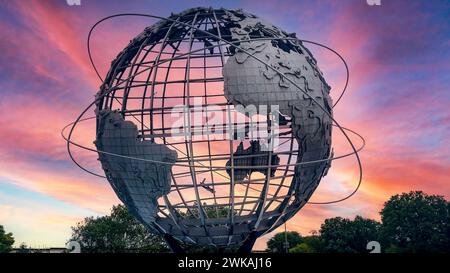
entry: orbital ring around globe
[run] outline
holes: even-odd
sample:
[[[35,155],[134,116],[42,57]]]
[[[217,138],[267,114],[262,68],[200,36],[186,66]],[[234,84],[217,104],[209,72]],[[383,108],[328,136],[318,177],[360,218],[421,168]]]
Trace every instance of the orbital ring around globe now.
[[[75,124],[75,122],[66,125],[62,130],[61,134],[64,140],[73,145],[79,148],[92,152],[99,153],[111,156],[140,161],[154,163],[164,165],[168,165],[184,167],[193,167],[206,169],[213,170],[229,170],[231,167],[210,166],[186,164],[174,163],[170,163],[158,160],[145,159],[145,158],[132,157],[91,148],[80,144],[68,138],[65,133],[66,129]],[[311,164],[316,163],[333,161],[339,159],[345,158],[355,154],[355,152],[352,152],[337,156],[335,155],[330,158],[310,161],[276,165],[280,167],[293,166],[297,166]],[[348,128],[342,127],[342,129],[358,137],[362,141],[361,146],[357,148],[356,152],[360,152],[365,146],[365,139],[361,135],[354,131]],[[269,167],[275,167],[275,165],[245,166],[241,165],[239,166],[235,166],[234,169],[246,169],[251,167],[258,169],[265,169]],[[89,170],[84,170],[88,173],[101,178],[108,178],[105,176],[94,172]],[[86,121],[91,120],[96,118],[96,116],[92,116],[90,117],[81,119],[76,123],[80,123]],[[274,154],[284,154],[289,152],[287,150],[282,152],[274,152]],[[246,158],[246,156],[237,156],[234,158]],[[293,154],[299,151],[297,150],[292,150]],[[333,124],[336,128],[338,126]],[[176,161],[179,162],[184,162],[182,161]]]
[[[316,78],[320,79],[323,84],[321,90],[329,93],[329,87],[317,73],[321,73],[316,65],[316,61],[310,52],[301,44],[301,40],[287,34],[278,32],[261,36],[271,38],[255,38],[246,40],[239,37],[236,43],[234,38],[229,41],[219,35],[234,22],[243,21],[242,25],[236,22],[237,27],[233,26],[233,31],[238,30],[248,31],[238,27],[256,21],[258,17],[243,12],[239,10],[231,11],[223,9],[217,10],[201,8],[194,8],[175,15],[173,14],[168,18],[144,14],[119,14],[107,17],[96,23],[89,33],[90,38],[93,28],[101,22],[114,17],[125,16],[139,16],[160,19],[161,21],[150,27],[145,29],[141,35],[130,41],[130,45],[119,54],[120,61],[124,61],[125,66],[124,70],[114,71],[118,64],[114,59],[112,68],[112,79],[108,72],[106,81],[101,78],[93,62],[88,39],[88,53],[93,67],[103,84],[95,99],[78,117],[75,121],[65,127],[61,133],[67,142],[67,149],[70,157],[78,167],[93,175],[104,177],[84,168],[73,156],[69,146],[74,145],[80,148],[98,153],[100,161],[107,178],[119,198],[128,208],[133,215],[151,230],[164,236],[171,248],[179,243],[174,243],[174,239],[195,244],[215,246],[219,247],[236,246],[247,250],[251,248],[256,238],[273,230],[292,217],[307,203],[314,204],[328,204],[340,202],[349,198],[358,191],[362,180],[362,168],[358,153],[365,145],[364,139],[357,133],[341,126],[333,117],[331,110],[342,98],[348,83],[348,67],[343,58],[334,50],[321,44],[309,41],[304,42],[321,46],[333,52],[343,61],[347,71],[347,79],[344,89],[336,102],[333,105],[327,93],[320,102],[305,91],[317,94],[315,87],[308,87],[308,80],[304,77],[305,90],[281,71],[250,52],[248,47],[244,47],[242,43],[248,42],[248,44],[258,40],[272,40],[273,47],[269,51],[275,48],[282,49],[277,45],[290,44],[289,40],[293,40],[292,44],[295,48],[294,52],[306,50],[304,56],[309,63],[308,56],[313,59],[313,63],[307,64]],[[333,157],[333,152],[331,146],[331,139],[317,152],[317,156],[311,156],[312,151],[302,150],[301,156],[298,150],[293,149],[294,139],[297,148],[300,144],[297,134],[299,126],[303,121],[292,120],[298,117],[298,113],[287,114],[281,111],[277,114],[291,117],[287,122],[291,139],[290,150],[286,164],[280,164],[280,158],[277,153],[267,152],[268,158],[255,161],[261,164],[254,164],[255,160],[249,165],[241,162],[248,162],[242,156],[248,149],[253,148],[253,144],[242,153],[242,140],[235,153],[233,146],[234,139],[229,141],[230,153],[230,158],[225,167],[211,165],[212,154],[209,146],[210,142],[208,134],[208,146],[210,166],[199,166],[192,162],[200,163],[206,159],[194,154],[191,138],[189,138],[189,148],[187,138],[185,139],[186,149],[186,154],[181,151],[189,161],[189,164],[180,164],[181,160],[177,161],[177,153],[173,150],[168,149],[166,145],[174,146],[166,142],[165,136],[161,137],[152,133],[144,136],[144,125],[151,133],[154,129],[152,109],[155,92],[155,84],[156,72],[161,64],[169,61],[169,69],[173,60],[186,56],[187,63],[184,84],[184,101],[186,101],[186,82],[188,104],[190,108],[189,74],[191,54],[199,51],[203,51],[206,63],[206,50],[210,50],[212,56],[215,48],[218,47],[221,54],[223,73],[227,72],[228,59],[225,65],[224,60],[224,54],[221,50],[226,44],[227,56],[234,56],[235,50],[252,60],[251,65],[255,62],[266,66],[266,69],[272,71],[270,76],[264,75],[268,80],[275,75],[280,78],[280,88],[290,84],[296,87],[294,91],[299,95],[298,88],[303,94],[303,100],[307,100],[322,112],[324,120],[320,124],[327,125],[326,131],[321,131],[322,141],[326,139],[326,134],[331,134],[331,127],[337,126],[352,148],[353,152],[349,154]],[[160,147],[175,153],[175,158],[171,164],[167,164],[166,159],[141,158],[132,154],[125,155],[120,152],[111,152],[111,148],[104,149],[100,147],[108,147],[95,142],[97,150],[79,144],[71,140],[72,136],[78,123],[88,120],[93,118],[83,118],[87,111],[95,104],[100,111],[105,111],[100,115],[96,110],[97,124],[97,139],[110,147],[112,142],[107,143],[109,139],[102,136],[104,132],[102,127],[99,136],[99,126],[105,126],[106,117],[110,124],[118,124],[119,127],[132,124],[143,139],[141,147],[136,147],[145,151],[154,151]],[[357,160],[359,168],[359,180],[356,189],[349,195],[341,199],[328,202],[307,202],[318,185],[322,176],[325,176],[332,160],[349,156],[354,154]],[[138,85],[139,80],[135,83],[135,76],[150,70],[145,88],[152,85],[151,108],[145,109],[126,108],[129,91]],[[218,173],[227,180],[219,179],[220,183],[225,183],[229,190],[229,196],[223,196],[223,191],[216,197],[213,173]],[[178,178],[185,173],[176,168],[176,172],[172,172],[171,166],[189,168],[192,179],[191,184],[184,184],[188,182],[175,181],[174,173]],[[193,36],[195,29],[195,35],[201,33],[206,34],[216,45],[209,46],[207,38],[203,38],[204,47],[194,51],[191,44],[195,38],[200,42],[203,40]],[[157,44],[162,46],[155,61],[148,62],[156,65],[149,65],[142,63],[146,57]],[[187,36],[188,32],[190,45],[187,53],[174,55],[181,43]],[[141,119],[141,131],[137,130],[137,126],[130,121],[124,121],[125,116],[134,118],[138,121],[133,111],[140,111]],[[114,99],[120,104],[123,112],[115,112],[119,115],[123,115],[123,120],[114,120],[117,116],[111,111]],[[359,137],[363,143],[361,147],[357,149],[346,132],[352,133]],[[210,169],[211,179],[205,184],[205,178],[199,183],[195,180],[203,178],[203,171],[196,171],[196,169]],[[201,29],[203,20],[208,27],[208,19],[212,26],[216,24],[218,36],[212,33],[205,26],[205,30]],[[141,179],[141,172],[144,168],[146,173],[148,164],[132,163],[136,162],[151,163],[150,173],[146,174],[146,181]],[[165,165],[160,181],[155,181],[152,175],[157,175],[160,170],[154,169]],[[145,115],[149,115],[151,128],[144,124],[143,111],[150,111]],[[252,172],[259,168],[263,168],[262,175],[266,177],[262,179],[258,178],[259,172],[256,173],[256,178],[252,177]],[[177,45],[166,42],[167,37],[175,37],[180,39]],[[127,159],[126,163],[128,170],[120,171],[120,159]],[[148,184],[139,188],[137,193],[133,188],[140,180]],[[278,30],[275,26],[262,24],[263,30]],[[165,54],[172,54],[172,58],[160,60],[163,50]],[[173,53],[166,53],[164,48],[170,45],[174,49]],[[162,112],[162,127],[155,130],[165,130],[164,123],[164,112]],[[298,154],[293,156],[298,162],[291,164],[291,157],[294,152]],[[186,20],[193,17],[191,25],[178,20]],[[125,93],[122,97],[116,96],[116,89]],[[129,77],[125,78],[125,72],[126,67],[130,68]],[[162,139],[165,144],[156,144],[155,138]],[[230,104],[229,95],[224,97],[228,99],[227,110],[235,103]],[[234,188],[242,185],[245,189],[245,193]],[[217,170],[225,170],[229,176],[221,175]],[[227,79],[224,74],[223,80],[225,93]],[[66,138],[64,131],[71,126],[69,134]],[[198,29],[196,25],[196,19],[199,14],[200,21]],[[144,56],[140,63],[136,63],[142,52]],[[180,193],[186,188],[191,196]],[[144,90],[144,96],[136,99],[142,99],[142,107],[146,98]],[[172,27],[176,30],[179,34],[172,35],[171,31]],[[211,216],[212,209],[216,210],[218,216]],[[167,33],[163,35],[159,30],[168,29]],[[206,90],[206,71],[205,75],[205,101],[207,97]],[[172,191],[180,196],[168,196]],[[164,102],[165,89],[165,84],[163,97],[157,97]],[[279,44],[273,44],[273,40],[281,40]],[[190,129],[192,125],[184,123],[185,127]],[[213,157],[225,155],[216,152]],[[220,26],[215,12],[220,16]],[[288,104],[293,108],[303,106]],[[195,199],[192,199],[192,193],[195,189]],[[153,75],[153,80],[149,83],[150,75]],[[279,159],[271,164],[272,158]],[[230,114],[228,110],[229,124],[231,121]],[[301,149],[314,146],[309,144]],[[129,54],[124,59],[122,53]],[[307,164],[315,165],[308,169]],[[227,52],[229,49],[233,51],[231,55]],[[132,44],[135,48],[133,50],[129,49]],[[125,87],[120,87],[122,83],[126,83]],[[296,166],[293,171],[289,166]],[[191,200],[184,200],[183,195]],[[109,106],[103,104],[105,99]],[[322,153],[328,149],[326,156]],[[250,185],[257,187],[257,189],[252,189]],[[248,189],[254,190],[251,195]],[[275,194],[270,192],[276,188]],[[116,176],[127,175],[125,178]],[[318,83],[312,79],[312,84]],[[256,148],[260,149],[258,141]],[[243,177],[242,172],[248,172]],[[145,142],[146,136],[150,141]],[[151,73],[155,67],[155,74]],[[312,136],[305,136],[311,140]],[[154,187],[149,189],[150,183]],[[173,24],[162,23],[167,21]],[[141,67],[146,69],[138,71]],[[307,69],[304,62],[303,68]],[[119,98],[125,103],[120,103]],[[176,20],[171,18],[178,16]],[[138,51],[132,51],[138,47]],[[159,70],[165,70],[164,66]],[[115,164],[115,168],[109,168]],[[286,177],[287,185],[284,184]],[[198,194],[201,189],[202,195]],[[212,194],[213,198],[207,197]],[[305,115],[303,119],[309,118]],[[278,169],[285,166],[285,169]],[[146,29],[150,29],[150,34]],[[207,69],[206,64],[203,69]],[[136,72],[132,73],[136,67]],[[306,76],[311,75],[306,72]],[[251,167],[249,171],[246,167]],[[209,201],[214,201],[213,205]],[[230,78],[227,83],[230,84]],[[124,132],[128,134],[129,130]],[[122,146],[118,146],[120,150]],[[274,175],[275,171],[278,175]]]
[[[334,123],[333,126],[338,127],[344,135],[354,151],[346,154],[325,159],[287,164],[278,166],[284,167],[289,166],[305,165],[309,164],[335,160],[345,158],[352,155],[356,155],[359,168],[360,177],[357,185],[353,192],[347,196],[337,200],[322,202],[307,202],[310,204],[329,204],[341,202],[353,196],[358,190],[362,181],[362,166],[358,154],[365,146],[365,140],[361,135],[350,129],[340,126],[334,118],[330,116]],[[106,176],[96,173],[85,168],[74,158],[70,149],[70,144],[85,150],[105,154],[112,156],[126,158],[133,160],[143,161],[166,165],[170,164],[163,161],[145,159],[143,158],[131,157],[90,148],[72,141],[71,136],[78,122],[85,121],[94,117],[82,119],[84,115],[101,97],[95,100],[82,112],[77,120],[65,126],[62,131],[62,136],[67,142],[67,149],[72,160],[79,168],[92,175],[102,178],[106,178]],[[127,16],[132,16],[147,17],[170,21],[177,24],[185,25],[196,30],[212,36],[224,42],[224,44],[219,44],[191,51],[178,55],[177,57],[190,54],[207,49],[218,47],[228,44],[236,48],[263,63],[265,62],[260,60],[243,49],[239,46],[227,41],[222,38],[191,25],[168,18],[146,14],[128,13],[130,14],[116,14],[103,18],[95,23],[90,30],[88,35],[87,46],[89,58],[92,66],[100,80],[104,82],[98,71],[93,60],[90,47],[90,40],[93,30],[102,22],[116,17]],[[242,40],[240,42],[246,41],[265,40],[296,40],[317,45],[326,49],[332,52],[341,59],[345,67],[347,75],[345,84],[337,100],[333,105],[333,109],[343,96],[347,88],[349,80],[349,71],[348,66],[344,58],[335,50],[325,45],[312,41],[295,38],[261,38]],[[347,131],[357,136],[362,141],[362,145],[356,149],[351,140],[344,131]],[[147,68],[123,80],[124,81],[139,74],[172,60],[168,59],[162,61],[155,65]],[[269,68],[274,70],[282,77],[289,81],[308,96],[314,101],[316,100],[313,98],[283,74],[274,68]],[[215,170],[228,169],[231,167],[215,167],[194,165],[197,168],[213,169]],[[72,126],[68,138],[63,132],[70,126]],[[174,163],[173,166],[193,167],[189,165]],[[234,166],[234,169],[244,169],[250,166]],[[275,166],[251,166],[254,168],[266,168]],[[115,89],[111,87],[108,92],[104,93],[103,96],[107,95]],[[328,115],[327,111],[323,108],[324,113]],[[318,106],[322,108],[319,103]]]

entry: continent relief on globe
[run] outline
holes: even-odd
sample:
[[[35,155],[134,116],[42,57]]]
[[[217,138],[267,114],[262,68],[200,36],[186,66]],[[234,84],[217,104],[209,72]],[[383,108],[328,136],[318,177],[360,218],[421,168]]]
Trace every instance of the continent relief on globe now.
[[[276,33],[279,38],[290,38],[276,27],[256,18],[247,17],[243,19],[235,19],[239,27],[231,29],[233,39],[242,41],[238,44],[243,50],[235,48],[235,54],[228,59],[223,68],[224,84],[224,95],[231,104],[245,106],[254,105],[258,110],[261,105],[268,106],[275,105],[279,107],[279,112],[285,119],[290,121],[292,133],[298,144],[297,166],[295,168],[295,174],[292,181],[295,192],[295,203],[305,204],[318,185],[322,176],[325,176],[331,164],[327,159],[333,156],[331,149],[332,107],[332,102],[329,94],[330,88],[322,76],[311,53],[296,41],[282,40],[284,39],[270,41],[258,40],[249,41],[252,33],[259,32],[267,32]],[[289,46],[280,46],[281,42],[290,42]],[[300,163],[318,160],[324,160],[316,163]],[[318,107],[318,102],[323,109]],[[316,99],[315,103],[311,98]]]
[[[120,199],[138,219],[161,234],[165,232],[184,242],[205,245],[215,244],[219,246],[245,245],[264,233],[272,231],[293,216],[309,199],[330,166],[331,151],[332,103],[329,94],[330,88],[323,77],[312,54],[293,34],[289,34],[273,25],[253,15],[237,10],[195,8],[171,15],[170,21],[163,20],[147,28],[128,45],[112,63],[99,96],[103,96],[97,106],[97,137],[95,143],[99,151],[99,158],[108,180]],[[246,106],[278,106],[279,111],[274,120],[286,130],[286,136],[295,140],[289,149],[279,153],[265,150],[263,141],[252,139],[245,140],[231,153],[225,165],[229,178],[230,190],[222,200],[229,200],[216,205],[230,208],[228,216],[204,217],[202,213],[179,215],[174,211],[170,211],[171,217],[157,215],[157,199],[168,194],[171,188],[172,167],[177,160],[177,153],[166,146],[137,138],[142,134],[134,123],[125,120],[120,112],[111,111],[113,99],[120,100],[111,91],[111,97],[106,96],[110,86],[115,86],[117,82],[125,81],[128,86],[134,86],[134,76],[126,78],[126,68],[139,67],[145,62],[154,60],[154,54],[148,54],[148,46],[168,42],[160,50],[161,55],[166,47],[172,47],[174,54],[189,54],[183,58],[189,59],[194,55],[184,49],[177,53],[177,44],[186,40],[202,44],[206,47],[202,56],[201,51],[195,53],[206,60],[221,54],[221,59],[226,61],[222,68],[223,80],[223,95],[229,104]],[[266,190],[262,190],[256,202],[257,206],[247,214],[235,215],[232,211],[234,204],[234,186],[245,180],[251,180],[252,173],[259,172],[266,176],[265,188],[269,189],[270,179],[283,171],[294,171],[291,181],[288,177],[288,192],[284,194],[279,193],[272,197],[281,201],[274,209],[266,206]],[[207,185],[209,181],[203,180],[198,186],[192,180],[192,186],[182,192],[178,191],[181,198],[186,197],[186,202],[179,207],[188,211],[192,202],[200,213],[204,201],[216,192]],[[206,22],[212,22],[206,24],[206,32],[187,27]],[[186,96],[182,87],[167,96]],[[199,192],[195,198],[186,194],[191,190]],[[254,203],[247,200],[247,193],[242,207]],[[128,109],[121,103],[121,109],[147,111],[147,109]],[[171,199],[168,195],[166,204],[169,211]],[[143,55],[147,56],[139,63],[133,63]],[[228,42],[218,48],[212,46],[219,43]],[[205,96],[213,95],[211,90],[207,89]],[[153,81],[146,80],[145,85],[153,85]],[[156,162],[142,161],[135,158],[152,160]],[[127,99],[129,92],[125,92],[123,100]],[[164,85],[174,79],[166,79]],[[199,190],[199,185],[208,191]],[[176,22],[187,22],[183,26]],[[291,155],[297,162],[290,161]],[[204,72],[204,81],[208,78]],[[219,155],[215,151],[211,156]],[[211,168],[211,177],[215,170]],[[237,112],[242,107],[235,107]],[[168,99],[164,94],[162,100]]]
[[[242,181],[250,176],[254,172],[259,172],[264,175],[267,175],[267,167],[262,168],[258,168],[255,166],[266,166],[271,165],[269,173],[270,177],[274,177],[278,165],[280,161],[279,155],[274,154],[270,154],[268,150],[263,150],[259,141],[250,141],[250,146],[244,150],[244,146],[242,142],[238,145],[236,152],[233,153],[233,166],[243,167],[244,168],[234,169],[233,171],[235,181]],[[226,170],[229,177],[232,177],[232,172],[231,168]],[[231,166],[231,159],[226,162],[226,166],[229,167]],[[244,157],[250,155],[252,157]],[[269,156],[271,157],[269,163]]]
[[[99,151],[99,160],[108,180],[121,201],[126,204],[132,213],[148,224],[155,220],[157,209],[157,199],[160,197],[169,193],[171,186],[171,170],[172,166],[177,160],[177,152],[162,144],[157,144],[149,140],[139,140],[137,127],[132,121],[125,121],[119,112],[105,109],[97,113],[98,121],[98,129],[96,139],[94,143]],[[156,163],[158,162],[164,162],[168,164]],[[150,160],[155,162],[143,161]],[[106,154],[101,152],[111,153]],[[116,156],[120,155],[125,157]]]

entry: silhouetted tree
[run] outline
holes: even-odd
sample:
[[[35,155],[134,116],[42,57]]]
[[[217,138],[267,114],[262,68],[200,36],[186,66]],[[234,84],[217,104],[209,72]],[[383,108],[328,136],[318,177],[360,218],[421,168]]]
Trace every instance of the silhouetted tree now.
[[[213,206],[209,206],[205,203],[202,207],[204,213],[207,218],[219,218],[228,217],[229,212],[230,208],[229,206],[221,205]],[[180,215],[181,216],[188,219],[195,219],[200,217],[196,202],[194,202],[194,206],[187,211],[186,212],[178,211],[177,211]],[[236,211],[234,210],[233,212],[235,216],[236,215]]]
[[[301,243],[302,243],[302,239],[301,235],[297,232],[293,231],[288,231],[285,238],[285,232],[281,232],[274,235],[267,243],[267,251],[273,252],[284,253],[286,250],[285,244],[286,238],[287,236],[288,248],[290,248],[296,246]]]
[[[31,250],[29,246],[27,246],[27,244],[23,242],[22,242],[17,250],[17,253],[31,253]]]
[[[337,217],[325,220],[325,222],[321,225],[320,236],[324,243],[324,251],[327,252],[354,253],[363,253],[368,252],[366,248],[368,242],[379,239],[379,233],[380,223],[370,219],[366,219],[357,215],[353,221],[345,218]]]
[[[14,243],[14,238],[12,233],[6,233],[3,226],[1,224],[0,226],[0,253],[7,253],[11,251],[12,250],[12,246]]]
[[[302,242],[293,247],[289,249],[289,253],[320,253],[324,251],[324,242],[319,235],[312,235],[310,236],[306,236],[302,237]]]
[[[182,243],[183,249],[188,253],[215,253],[219,252],[230,253],[237,252],[238,248],[239,247],[218,248],[214,246],[201,246],[184,243]],[[230,207],[225,205],[212,206],[208,206],[204,203],[202,207],[203,209],[204,213],[207,218],[221,218],[228,217],[230,211]],[[194,205],[188,212],[182,212],[178,211],[181,217],[188,219],[195,219],[199,217],[199,211],[197,207],[195,202]],[[232,212],[236,215],[238,213],[235,211]]]
[[[129,213],[125,206],[121,205],[117,205],[112,207],[111,215],[96,218],[92,217],[85,218],[83,222],[79,223],[74,227],[72,227],[72,236],[70,240],[78,241],[80,243],[82,252],[94,253],[97,252],[103,253],[138,252],[168,252],[169,250],[164,240],[159,236],[152,234],[137,220]]]
[[[382,226],[381,231],[382,245],[387,246],[386,252],[446,252],[450,251],[450,242],[449,203],[442,196],[432,195],[428,195],[420,191],[416,191],[393,196],[386,202],[381,212]]]

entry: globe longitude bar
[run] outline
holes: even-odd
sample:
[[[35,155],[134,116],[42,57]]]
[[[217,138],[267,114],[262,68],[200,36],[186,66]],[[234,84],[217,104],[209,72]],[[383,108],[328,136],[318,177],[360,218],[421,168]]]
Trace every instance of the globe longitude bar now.
[[[356,133],[339,125],[330,112],[342,97],[348,84],[348,77],[343,91],[335,103],[330,103],[328,87],[312,55],[295,36],[291,36],[253,15],[237,10],[196,8],[166,18],[141,14],[127,14],[110,16],[97,22],[93,28],[104,20],[120,16],[143,16],[162,20],[135,38],[116,58],[105,80],[100,76],[90,55],[94,69],[103,83],[95,101],[88,106],[75,121],[64,128],[62,133],[67,142],[70,157],[81,168],[94,175],[106,177],[127,207],[154,232],[163,234],[179,252],[179,242],[226,247],[238,246],[243,251],[248,251],[259,236],[274,229],[292,217],[309,199],[333,160],[355,154],[360,172],[358,185],[352,195],[356,192],[361,181],[362,171],[358,153],[364,145],[364,139]],[[236,105],[267,104],[271,97],[281,107],[276,117],[282,117],[280,130],[275,134],[271,128],[272,113],[266,117],[267,126],[257,126],[268,131],[267,145],[274,145],[271,136],[283,139],[277,150],[261,151],[263,138],[253,139],[246,135],[243,139],[236,139],[232,136],[222,139],[208,132],[198,139],[194,138],[203,128],[191,123],[191,117],[198,107],[190,102],[196,98],[204,98],[204,104],[200,108],[209,127],[208,106],[218,104],[227,121],[218,125],[233,131],[243,124],[231,120],[231,113],[236,116]],[[96,150],[71,141],[73,131],[84,115],[95,104],[96,106],[97,135]],[[70,145],[97,152],[106,175],[99,175],[86,169],[77,162],[70,151]],[[168,112],[178,106],[174,103],[181,98],[187,107],[188,115],[183,117],[184,129],[190,134],[182,141],[176,141]],[[353,152],[337,156],[331,154],[331,126],[337,126],[352,148]],[[363,143],[357,150],[346,131],[360,137]],[[312,114],[319,117],[314,111],[321,111],[318,124],[306,117]],[[185,63],[184,79],[177,79],[176,70],[182,70]],[[229,144],[229,154],[222,152],[220,144]],[[120,106],[119,117],[114,110],[116,103]],[[179,95],[178,83],[183,85],[183,94]],[[222,71],[222,78],[215,75],[214,70]],[[63,131],[71,126],[68,138]],[[144,80],[140,80],[142,73],[149,73]],[[214,61],[216,57],[221,59],[218,66]],[[335,50],[322,46],[330,50],[343,59]],[[280,92],[277,98],[270,94]],[[146,96],[149,87],[152,95]],[[138,122],[136,126],[128,117]],[[254,118],[245,114],[250,121]],[[198,71],[204,71],[200,78]],[[304,81],[305,88],[299,86]],[[220,85],[224,90],[220,95]]]

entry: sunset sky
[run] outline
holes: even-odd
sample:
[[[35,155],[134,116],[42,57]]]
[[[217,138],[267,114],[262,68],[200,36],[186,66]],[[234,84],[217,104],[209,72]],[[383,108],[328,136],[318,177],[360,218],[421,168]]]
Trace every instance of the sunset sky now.
[[[364,173],[361,189],[355,196],[344,202],[331,205],[307,205],[287,224],[287,228],[306,235],[313,230],[318,230],[324,219],[336,216],[352,218],[357,215],[379,220],[379,212],[385,201],[392,195],[413,190],[421,190],[450,198],[450,1],[381,0],[381,6],[369,6],[365,0],[334,1],[330,0],[308,1],[160,1],[81,0],[81,6],[68,6],[65,0],[19,1],[0,0],[0,224],[9,232],[13,232],[17,245],[23,242],[34,247],[62,247],[70,236],[70,228],[85,217],[103,215],[109,212],[111,206],[120,203],[106,180],[94,177],[77,168],[69,159],[65,143],[60,134],[61,129],[76,118],[80,111],[92,101],[100,83],[89,63],[86,47],[86,42],[89,29],[99,19],[115,13],[145,13],[161,16],[199,6],[239,8],[261,17],[288,32],[295,32],[300,39],[311,40],[325,44],[342,54],[350,68],[350,81],[346,95],[334,110],[335,117],[342,125],[363,135],[367,143],[361,155]],[[111,62],[133,37],[156,20],[128,17],[107,22],[96,29],[92,44],[94,58],[102,75],[106,73]],[[311,200],[317,202],[338,199],[351,192],[356,185],[358,172],[354,156],[333,163],[328,175],[322,182]],[[325,77],[332,88],[331,95],[336,99],[345,83],[345,69],[337,57],[322,49],[306,44],[314,54]],[[85,123],[76,136],[81,143],[92,143],[95,133],[93,124]],[[99,170],[96,155],[85,151],[75,150],[77,158],[91,168]],[[336,132],[334,142],[336,154],[349,153],[351,149]],[[257,248],[262,249],[269,234],[257,241]]]

